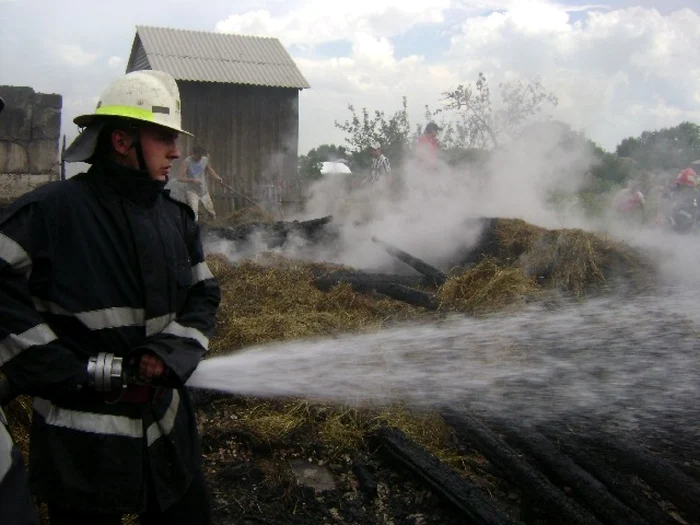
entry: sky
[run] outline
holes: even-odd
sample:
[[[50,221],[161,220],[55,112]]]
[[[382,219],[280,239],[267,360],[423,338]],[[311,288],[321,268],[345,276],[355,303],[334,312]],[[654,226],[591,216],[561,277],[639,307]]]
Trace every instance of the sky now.
[[[276,37],[284,44],[311,85],[300,97],[300,154],[322,143],[344,143],[344,134],[333,123],[349,118],[348,104],[392,113],[400,108],[401,97],[406,95],[413,122],[422,122],[425,104],[437,109],[444,92],[475,80],[482,71],[493,86],[501,82],[537,78],[559,98],[559,106],[547,110],[547,115],[567,122],[612,152],[622,138],[688,120],[700,123],[700,0],[610,0],[602,3],[538,0],[356,0],[352,2],[256,0],[222,1],[165,0],[105,2],[86,0],[0,0],[0,84],[27,85],[40,92],[61,93],[64,98],[63,129],[69,140],[78,132],[72,120],[76,115],[92,111],[102,88],[124,73],[137,24]]]

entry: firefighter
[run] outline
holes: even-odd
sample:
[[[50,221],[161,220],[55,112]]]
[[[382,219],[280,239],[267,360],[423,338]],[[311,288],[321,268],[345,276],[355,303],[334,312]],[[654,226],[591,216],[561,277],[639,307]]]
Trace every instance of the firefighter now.
[[[697,221],[697,209],[698,205],[697,200],[698,196],[697,189],[699,179],[695,171],[690,168],[685,168],[675,177],[670,193],[670,209],[667,215],[667,219],[672,229],[678,232],[684,233],[689,232],[694,229]]]
[[[8,430],[7,421],[3,412],[0,407],[0,516],[2,516],[2,522],[8,525],[34,525],[38,523],[36,510],[29,489],[26,477],[26,472],[19,448],[14,444]],[[5,106],[4,100],[0,97],[0,114]],[[5,379],[0,371],[0,381]]]
[[[64,181],[44,185],[16,201],[0,221],[0,367],[17,393],[34,396],[29,465],[30,485],[38,499],[46,503],[51,525],[72,524],[117,525],[125,513],[138,513],[142,524],[204,525],[211,523],[209,501],[202,471],[198,434],[194,412],[184,385],[207,350],[220,298],[219,286],[205,263],[198,229],[192,211],[163,192],[173,161],[181,155],[176,142],[181,130],[180,95],[174,78],[161,71],[138,71],[117,79],[104,90],[93,113],[77,117],[74,121],[83,130],[65,152],[66,161],[92,164],[88,171]],[[87,362],[104,351],[123,358],[141,382],[116,392],[90,374]]]

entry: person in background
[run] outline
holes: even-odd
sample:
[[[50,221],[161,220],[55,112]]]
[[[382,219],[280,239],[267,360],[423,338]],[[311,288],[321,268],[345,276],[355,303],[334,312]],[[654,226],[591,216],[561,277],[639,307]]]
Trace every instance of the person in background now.
[[[700,180],[696,172],[691,168],[685,168],[678,173],[671,186],[669,194],[669,210],[667,214],[667,220],[670,225],[675,231],[683,233],[691,231],[695,228],[698,218],[698,184]]]
[[[180,93],[173,77],[159,70],[132,72],[113,81],[101,94],[94,112],[73,119],[83,129],[63,155],[67,162],[85,162],[92,165],[86,173],[42,186],[15,201],[0,221],[0,369],[16,394],[34,396],[30,444],[29,477],[34,495],[47,505],[50,525],[120,525],[124,514],[138,514],[141,525],[211,525],[210,503],[201,463],[201,452],[195,414],[185,384],[207,351],[220,299],[219,287],[205,261],[197,224],[189,207],[170,198],[164,190],[173,162],[181,155],[176,141],[181,133]],[[120,357],[138,382],[117,386],[114,382],[105,365]],[[0,523],[7,523],[3,512]]]
[[[192,209],[195,215],[196,222],[199,217],[199,205],[200,201],[212,218],[216,218],[215,209],[209,191],[207,177],[208,175],[223,184],[222,178],[213,170],[205,149],[201,146],[197,145],[192,148],[192,154],[183,161],[180,171],[179,181],[187,184],[186,193],[186,199],[187,203]]]
[[[645,208],[646,204],[644,195],[641,191],[640,185],[635,181],[630,181],[626,187],[621,190],[615,197],[614,204],[618,219],[628,223],[635,223],[642,224],[645,219]]]
[[[437,136],[440,129],[435,122],[429,122],[426,126],[423,134],[418,140],[416,147],[416,157],[420,165],[426,169],[434,171],[438,166],[438,158],[440,146]]]
[[[371,148],[370,152],[373,160],[372,159],[370,182],[373,184],[389,176],[391,172],[391,166],[389,160],[383,153],[382,148],[380,143],[375,141],[371,144]]]

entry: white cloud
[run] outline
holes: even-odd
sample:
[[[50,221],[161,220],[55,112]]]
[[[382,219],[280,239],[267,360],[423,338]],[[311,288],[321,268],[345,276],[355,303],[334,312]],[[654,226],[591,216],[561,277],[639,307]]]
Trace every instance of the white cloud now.
[[[700,84],[700,69],[695,59],[700,51],[700,16],[687,8],[663,17],[657,10],[636,7],[608,12],[592,11],[582,20],[572,22],[562,8],[536,1],[518,2],[518,8],[504,13],[469,18],[463,23],[460,33],[453,37],[448,59],[456,62],[475,56],[481,57],[479,67],[496,76],[538,74],[561,99],[560,115],[576,125],[587,129],[608,147],[620,139],[620,124],[628,122],[624,134],[637,133],[643,129],[630,129],[635,120],[634,104],[643,104],[654,117],[655,126],[675,124],[674,118],[700,119],[700,108],[695,100]]]
[[[91,53],[84,50],[78,45],[68,44],[64,44],[57,47],[56,51],[61,59],[70,65],[80,67],[87,66],[93,64],[100,54],[96,53]]]
[[[387,37],[399,34],[414,26],[429,23],[441,23],[444,19],[444,11],[451,6],[449,0],[437,0],[427,3],[417,0],[407,0],[400,3],[390,0],[358,0],[351,2],[328,2],[324,0],[310,0],[299,7],[279,17],[275,17],[270,11],[262,9],[241,14],[234,14],[216,24],[216,31],[278,37],[285,45],[313,46],[325,42],[352,39],[357,33],[370,34],[376,37]]]
[[[120,67],[124,64],[124,59],[118,56],[110,56],[107,62],[109,67],[115,68]]]
[[[372,2],[362,1],[337,6],[313,0],[277,16],[265,9],[231,16],[216,25],[217,30],[277,36],[288,46],[307,47],[295,60],[313,87],[302,95],[300,146],[302,153],[321,142],[343,142],[344,135],[332,125],[334,120],[346,120],[348,103],[391,112],[397,109],[402,95],[407,95],[413,119],[421,119],[425,103],[435,108],[443,92],[461,83],[473,81],[479,72],[485,72],[493,86],[504,80],[540,76],[547,87],[558,95],[560,104],[553,116],[567,121],[610,149],[624,137],[649,129],[677,124],[681,120],[700,120],[700,66],[695,58],[700,54],[700,14],[686,8],[663,16],[657,9],[634,7],[615,10],[592,6],[567,6],[545,0],[493,0],[442,2],[407,2],[398,7],[387,0]],[[438,56],[419,42],[409,48],[403,42],[402,55],[412,48],[415,54],[398,58],[393,38],[419,25],[428,28],[432,23],[435,37],[449,30],[448,51]],[[329,58],[315,56],[313,50],[318,44],[346,40],[352,45],[348,54]]]

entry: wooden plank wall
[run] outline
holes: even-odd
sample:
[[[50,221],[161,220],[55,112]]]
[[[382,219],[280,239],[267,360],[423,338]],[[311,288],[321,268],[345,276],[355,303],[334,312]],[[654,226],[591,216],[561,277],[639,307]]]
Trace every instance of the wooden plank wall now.
[[[200,144],[208,150],[213,168],[234,189],[257,201],[260,196],[261,185],[270,182],[278,184],[283,188],[294,188],[297,175],[298,129],[298,90],[213,83],[179,81],[183,112],[183,128],[195,134],[194,138],[182,136],[180,144],[183,158],[187,156],[195,144]],[[242,198],[232,199],[230,194],[219,185],[211,185],[211,191],[218,213],[229,213],[235,207],[245,205]],[[179,173],[179,162],[175,167],[174,175]],[[292,197],[283,195],[285,199]]]

